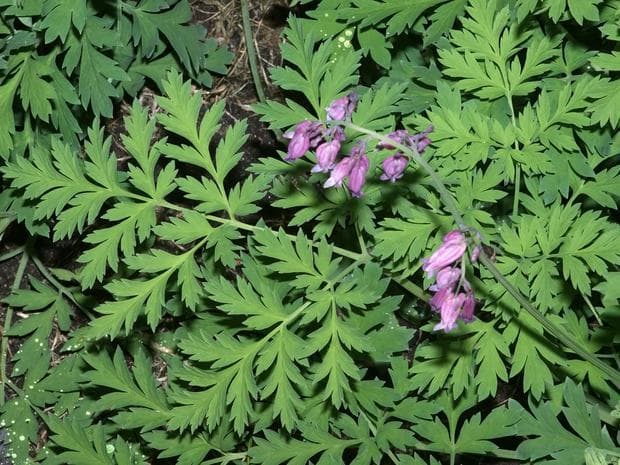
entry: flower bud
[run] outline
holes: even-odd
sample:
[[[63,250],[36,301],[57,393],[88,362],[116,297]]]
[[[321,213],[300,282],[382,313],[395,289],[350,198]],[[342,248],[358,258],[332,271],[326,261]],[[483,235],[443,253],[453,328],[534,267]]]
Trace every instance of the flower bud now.
[[[350,172],[349,177],[348,187],[354,197],[359,197],[363,194],[361,191],[365,183],[366,179],[366,175],[368,171],[370,163],[368,158],[365,154],[361,154],[361,156],[357,157],[352,167]]]
[[[327,109],[327,120],[344,120],[350,117],[354,110],[357,102],[357,95],[354,93],[349,93],[348,95],[340,98],[333,101]]]
[[[460,231],[456,230],[445,235],[442,243],[438,249],[432,254],[430,258],[424,260],[423,269],[430,278],[438,271],[448,266],[461,259],[467,247],[467,243],[464,235]]]
[[[317,160],[317,164],[312,168],[311,172],[327,172],[335,166],[335,161],[337,156],[340,149],[340,142],[335,139],[331,141],[323,143],[317,147],[316,152]]]
[[[381,180],[389,180],[394,183],[397,179],[401,178],[407,166],[408,162],[408,158],[400,153],[396,153],[395,155],[388,157],[382,161],[382,166],[384,173],[380,177]]]
[[[339,187],[342,185],[342,181],[350,174],[352,167],[355,161],[353,157],[349,156],[344,158],[339,162],[335,166],[332,170],[330,176],[326,181],[322,187],[328,188],[334,186]]]

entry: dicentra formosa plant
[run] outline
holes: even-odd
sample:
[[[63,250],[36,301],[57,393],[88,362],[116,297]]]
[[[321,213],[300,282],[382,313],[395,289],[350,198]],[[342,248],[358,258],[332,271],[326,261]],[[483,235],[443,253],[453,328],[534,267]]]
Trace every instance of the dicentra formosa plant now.
[[[341,145],[345,140],[345,131],[340,122],[349,122],[358,98],[354,92],[333,101],[326,110],[326,123],[304,120],[283,136],[290,139],[285,160],[292,161],[300,158],[307,154],[309,149],[316,149],[316,163],[310,172],[330,172],[330,177],[324,182],[323,187],[340,187],[345,179],[348,178],[347,188],[354,197],[361,197],[370,164],[366,150],[366,141],[358,141],[353,147],[348,155],[338,160]],[[468,243],[463,231],[455,230],[446,234],[440,247],[424,263],[423,268],[429,278],[436,277],[435,283],[429,289],[435,293],[429,302],[432,309],[440,313],[442,321],[435,326],[435,330],[443,329],[446,333],[454,329],[458,318],[470,323],[474,317],[475,301],[472,287],[465,277],[466,266],[464,256]],[[386,139],[376,145],[376,149],[395,149],[390,140],[405,146],[419,156],[431,142],[429,135],[432,131],[432,125],[423,132],[413,135],[402,129],[391,132]],[[384,158],[382,162],[383,173],[379,179],[394,182],[402,177],[410,158],[400,150]],[[476,262],[480,252],[480,245],[475,245],[471,254],[471,263]]]

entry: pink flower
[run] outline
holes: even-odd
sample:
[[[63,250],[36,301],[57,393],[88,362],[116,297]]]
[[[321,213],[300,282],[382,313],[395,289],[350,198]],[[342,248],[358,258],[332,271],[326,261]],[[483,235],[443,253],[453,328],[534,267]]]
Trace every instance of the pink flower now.
[[[358,197],[362,195],[361,190],[365,182],[370,163],[368,157],[364,154],[365,144],[361,143],[354,146],[348,156],[344,158],[335,166],[331,172],[330,178],[324,183],[324,187],[328,188],[333,186],[340,187],[344,179],[348,176],[348,187],[354,197]]]
[[[311,122],[306,120],[298,124],[295,128],[293,132],[287,132],[284,136],[291,139],[291,140],[288,146],[286,161],[291,161],[302,157],[311,147],[316,146],[321,139],[321,125],[317,122]]]
[[[366,179],[366,175],[369,168],[370,163],[368,157],[364,154],[362,154],[358,157],[357,157],[352,167],[350,172],[349,177],[348,187],[354,197],[359,197],[363,194],[361,191],[365,183]]]
[[[475,299],[473,293],[470,289],[465,295],[463,302],[461,314],[460,316],[463,321],[468,322],[473,321],[474,317],[475,303],[476,305]]]
[[[433,127],[429,126],[427,129],[420,133],[411,135],[404,129],[394,131],[386,136],[395,142],[409,147],[416,150],[418,153],[422,153],[431,142],[428,134],[433,131]],[[388,142],[383,141],[376,145],[380,149],[394,149],[395,147]]]
[[[436,292],[430,300],[429,303],[432,309],[436,311],[440,310],[444,302],[448,297],[453,295],[452,287],[446,287],[444,288],[440,288],[436,290]]]
[[[323,187],[327,188],[335,186],[340,187],[343,181],[350,173],[355,160],[352,156],[343,158],[340,162],[338,162],[332,170],[330,176],[324,184]]]
[[[477,262],[480,255],[481,249],[482,248],[478,245],[476,245],[473,249],[471,255],[471,261],[472,263],[476,263]]]
[[[456,296],[451,292],[443,301],[440,310],[441,321],[434,328],[435,331],[443,329],[447,333],[456,327],[456,322],[459,316],[461,306],[462,306],[464,298],[464,294],[460,293]]]
[[[407,131],[403,129],[397,130],[388,134],[387,138],[397,143],[402,144],[406,144],[405,140],[410,136]],[[382,140],[376,147],[379,149],[386,149],[390,150],[396,148],[388,142]]]
[[[396,153],[395,155],[388,157],[382,161],[382,166],[384,173],[380,177],[381,180],[389,180],[393,182],[402,177],[408,163],[409,159],[405,156],[400,153]]]
[[[435,282],[429,289],[435,291],[440,289],[453,287],[460,279],[462,273],[461,269],[454,267],[447,267],[441,269],[437,274]]]
[[[327,109],[327,120],[344,120],[350,117],[354,110],[357,102],[357,95],[354,93],[349,93],[348,95],[340,98],[333,101]]]
[[[442,243],[438,249],[432,254],[430,258],[424,260],[423,269],[429,277],[433,277],[435,273],[443,268],[448,266],[461,259],[467,247],[467,243],[464,235],[460,231],[456,230],[445,235]]]
[[[426,130],[422,132],[411,137],[409,142],[412,147],[414,146],[418,153],[422,153],[428,145],[430,145],[431,141],[428,136],[429,133],[433,131],[433,127],[429,126]]]
[[[335,161],[341,145],[340,141],[334,138],[332,141],[323,143],[317,147],[316,152],[317,160],[317,164],[312,168],[311,172],[327,172],[335,166]]]

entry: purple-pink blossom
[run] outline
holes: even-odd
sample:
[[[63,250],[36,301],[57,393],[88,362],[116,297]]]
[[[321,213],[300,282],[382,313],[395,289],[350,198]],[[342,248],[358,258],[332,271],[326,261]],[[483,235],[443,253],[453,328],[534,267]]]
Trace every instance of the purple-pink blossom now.
[[[393,182],[402,177],[405,170],[407,166],[409,159],[401,153],[396,153],[395,155],[388,157],[382,161],[382,166],[384,173],[380,177],[381,180],[389,180]]]
[[[443,301],[439,311],[441,318],[440,322],[434,328],[434,330],[443,330],[448,332],[455,328],[457,319],[458,319],[464,298],[464,294],[460,293],[456,295],[449,293]]]
[[[333,101],[327,109],[327,120],[344,120],[350,118],[355,108],[357,101],[357,95],[354,93],[349,93],[349,94]]]
[[[293,132],[287,132],[284,136],[291,139],[291,140],[288,146],[286,161],[291,161],[302,157],[311,147],[315,147],[321,139],[321,125],[317,122],[313,122],[305,120],[298,124],[295,128]]]
[[[463,233],[459,231],[452,231],[445,235],[442,243],[438,249],[428,259],[424,260],[423,269],[427,274],[430,277],[434,276],[436,272],[447,266],[448,266],[461,259],[467,247],[467,242]]]
[[[324,187],[340,187],[344,179],[348,177],[348,187],[354,197],[358,197],[362,195],[362,189],[365,183],[366,177],[370,164],[369,160],[365,153],[365,144],[361,143],[353,147],[349,155],[336,164],[332,170],[330,176],[324,184]]]
[[[429,277],[435,277],[435,283],[428,288],[435,293],[429,301],[430,307],[441,315],[441,321],[434,328],[434,330],[443,330],[448,332],[455,328],[458,318],[468,323],[473,320],[476,303],[471,285],[464,277],[463,259],[467,244],[466,238],[462,232],[456,230],[450,232],[444,236],[442,243],[429,259],[425,260],[423,268]]]
[[[478,245],[476,245],[473,249],[471,253],[471,259],[472,263],[474,263],[478,261],[481,251],[481,247]]]
[[[368,158],[365,154],[361,154],[359,157],[357,157],[351,169],[349,176],[348,187],[350,191],[354,197],[360,197],[362,194],[362,189],[365,183],[366,179],[366,175],[368,171],[370,163]]]
[[[349,156],[344,158],[339,162],[335,166],[332,170],[329,178],[324,183],[323,187],[327,188],[335,186],[336,187],[340,187],[344,179],[348,176],[355,161],[353,157]]]
[[[451,287],[458,282],[461,276],[462,272],[460,268],[456,267],[445,267],[438,272],[436,276],[435,284],[430,287],[430,290],[437,290],[443,288]]]
[[[332,141],[323,143],[318,146],[316,150],[317,164],[312,168],[311,172],[327,172],[335,166],[335,162],[341,145],[340,140],[334,139]]]
[[[410,137],[407,130],[401,129],[392,132],[386,136],[390,140],[400,144],[405,144],[406,138]],[[384,140],[377,144],[377,148],[382,149],[386,149],[390,150],[396,148],[388,141]]]
[[[475,299],[471,289],[464,294],[464,300],[463,298],[462,308],[460,316],[463,321],[468,322],[473,321],[474,317],[475,303]]]
[[[412,136],[411,137],[408,143],[412,146],[414,146],[418,153],[422,153],[428,145],[430,145],[431,141],[428,135],[434,129],[430,125],[427,129],[422,132]]]
[[[438,312],[446,298],[452,295],[452,287],[443,287],[434,289],[435,293],[429,301],[430,306]]]
[[[394,142],[408,147],[420,153],[422,153],[431,142],[430,138],[428,136],[433,130],[433,126],[429,126],[427,129],[417,134],[411,135],[407,130],[402,129],[391,132],[387,137],[388,141],[381,141],[377,146],[377,148],[390,150],[396,148],[389,141],[394,141]]]

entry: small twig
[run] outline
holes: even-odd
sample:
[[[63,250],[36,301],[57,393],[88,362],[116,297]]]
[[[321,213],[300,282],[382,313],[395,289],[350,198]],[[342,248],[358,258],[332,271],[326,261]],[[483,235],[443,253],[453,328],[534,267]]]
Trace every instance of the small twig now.
[[[265,94],[264,90],[258,69],[258,65],[256,57],[257,55],[254,43],[249,13],[249,9],[247,0],[240,0],[241,6],[244,37],[249,63],[250,68],[256,91],[259,101],[263,102],[265,99]]]

